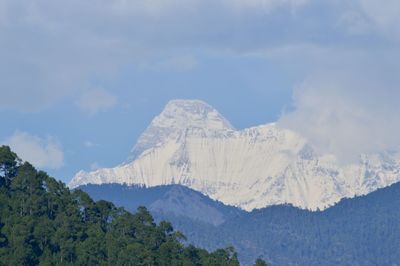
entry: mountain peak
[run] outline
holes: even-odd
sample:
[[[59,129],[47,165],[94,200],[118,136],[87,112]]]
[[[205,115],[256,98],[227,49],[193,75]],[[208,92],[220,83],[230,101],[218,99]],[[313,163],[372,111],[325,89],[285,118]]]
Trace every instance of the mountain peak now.
[[[201,100],[195,99],[175,99],[171,100],[166,104],[165,109],[174,108],[178,107],[179,108],[190,108],[188,109],[196,108],[209,109],[213,109],[210,105],[205,102]]]
[[[204,134],[211,135],[234,130],[229,121],[222,116],[218,111],[208,104],[200,100],[177,99],[169,101],[161,113],[153,119],[151,123],[147,128],[131,151],[126,164],[134,160],[147,149],[161,146],[164,143],[171,138],[175,138],[183,134],[188,130],[198,130]]]
[[[164,128],[164,127],[180,129],[196,128],[200,128],[208,130],[232,130],[233,128],[231,125],[218,111],[208,104],[200,100],[193,100],[179,99],[169,101],[160,115],[153,120],[150,126]]]

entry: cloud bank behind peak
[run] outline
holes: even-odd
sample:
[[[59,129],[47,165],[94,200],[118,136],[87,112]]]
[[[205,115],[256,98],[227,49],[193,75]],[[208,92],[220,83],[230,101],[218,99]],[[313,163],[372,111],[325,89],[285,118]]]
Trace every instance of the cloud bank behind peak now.
[[[394,82],[393,76],[387,78],[384,82],[387,73],[368,67],[349,72],[332,70],[312,75],[294,90],[292,108],[283,113],[279,121],[280,125],[297,131],[306,137],[314,145],[318,152],[335,154],[343,163],[358,160],[360,154],[376,153],[400,149],[400,122],[399,118],[400,108],[398,101],[400,94],[399,82]]]

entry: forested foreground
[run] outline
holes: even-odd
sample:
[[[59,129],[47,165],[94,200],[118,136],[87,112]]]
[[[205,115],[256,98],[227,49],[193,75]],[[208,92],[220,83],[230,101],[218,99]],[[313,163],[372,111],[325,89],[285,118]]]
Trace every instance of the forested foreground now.
[[[0,265],[181,265],[239,265],[236,252],[233,248],[219,249],[211,253],[190,245],[185,245],[185,238],[181,233],[174,231],[170,223],[163,221],[157,225],[146,208],[140,207],[134,215],[121,208],[116,208],[112,203],[105,201],[94,202],[86,193],[80,190],[71,191],[61,182],[55,180],[42,171],[37,171],[29,162],[23,162],[6,146],[1,146],[0,154]],[[258,265],[263,265],[263,261],[257,261]]]

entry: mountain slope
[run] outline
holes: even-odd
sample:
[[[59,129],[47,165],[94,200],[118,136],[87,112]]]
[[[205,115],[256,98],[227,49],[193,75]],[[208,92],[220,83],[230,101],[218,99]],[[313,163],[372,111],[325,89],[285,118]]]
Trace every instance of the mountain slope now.
[[[389,187],[381,189],[364,196],[343,200],[336,205],[321,212],[311,212],[288,206],[275,206],[255,211],[224,223],[214,231],[206,233],[218,239],[224,239],[224,242],[214,240],[217,244],[229,243],[234,245],[243,256],[241,260],[250,263],[250,258],[261,256],[267,259],[273,265],[361,265],[366,266],[371,265],[400,265],[400,182]],[[209,238],[202,233],[197,234],[198,238],[196,243],[209,243]],[[207,247],[212,248],[212,244]],[[232,234],[233,229],[236,233]]]
[[[340,166],[333,155],[317,155],[307,141],[295,132],[282,128],[275,124],[268,124],[236,131],[225,118],[209,105],[203,102],[194,100],[174,100],[167,104],[162,113],[154,119],[139,139],[126,162],[114,168],[107,168],[89,172],[79,171],[68,186],[72,188],[87,184],[99,184],[116,183],[151,187],[172,184],[181,184],[228,205],[237,206],[248,211],[266,206],[287,203],[300,207],[314,210],[329,207],[337,202],[342,198],[365,194],[400,180],[400,157],[398,153],[385,153],[360,156],[360,163]]]
[[[365,266],[374,265],[400,265],[400,182],[386,188],[380,189],[365,196],[356,197],[351,199],[344,199],[334,206],[323,211],[312,212],[287,205],[279,206],[273,206],[250,212],[240,211],[236,212],[229,207],[224,206],[209,199],[201,202],[227,216],[224,222],[216,226],[181,213],[178,215],[172,212],[158,213],[159,209],[152,210],[152,214],[159,219],[171,220],[177,229],[187,235],[193,244],[212,250],[220,246],[233,245],[238,250],[239,258],[244,265],[250,265],[256,258],[261,257],[267,260],[270,265],[361,265]],[[112,202],[117,204],[121,203],[126,207],[132,206],[132,203],[153,197],[146,206],[150,208],[153,202],[162,202],[158,207],[163,207],[162,200],[173,186],[150,188],[138,188],[127,190],[127,186],[103,185],[90,185],[93,189],[87,192],[96,191],[96,197],[110,199],[110,194],[117,191],[124,196]],[[194,204],[190,197],[182,197],[175,200],[179,200],[179,206]],[[186,189],[189,196],[193,191]],[[170,204],[165,201],[165,207]],[[156,190],[163,191],[157,194]]]
[[[116,206],[121,206],[130,211],[134,211],[140,206],[145,206],[160,220],[170,217],[175,217],[180,218],[184,217],[194,221],[217,226],[241,214],[243,211],[234,207],[228,206],[210,199],[200,193],[186,187],[179,185],[170,185],[153,187],[149,188],[116,184],[106,184],[102,185],[86,185],[78,188],[88,193],[94,200],[107,200],[113,202]]]

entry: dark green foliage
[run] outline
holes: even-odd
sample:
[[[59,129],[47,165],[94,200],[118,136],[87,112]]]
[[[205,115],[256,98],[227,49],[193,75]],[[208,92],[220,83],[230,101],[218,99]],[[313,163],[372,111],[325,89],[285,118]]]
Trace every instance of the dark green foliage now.
[[[15,176],[18,163],[20,163],[20,161],[15,153],[12,152],[8,146],[1,146],[0,149],[0,186],[9,185],[11,179]]]
[[[136,213],[132,214],[105,201],[94,202],[85,192],[78,190],[72,192],[62,183],[55,180],[43,172],[36,171],[33,166],[28,163],[21,163],[16,154],[12,153],[8,147],[2,146],[0,152],[0,265],[161,265],[185,265],[189,266],[204,265],[221,265],[232,266],[239,265],[236,253],[233,248],[220,249],[211,253],[205,250],[182,244],[184,237],[181,233],[175,232],[171,224],[164,221],[157,225],[146,208],[140,206]]]
[[[267,263],[265,261],[260,258],[259,258],[255,261],[254,266],[267,266]]]

